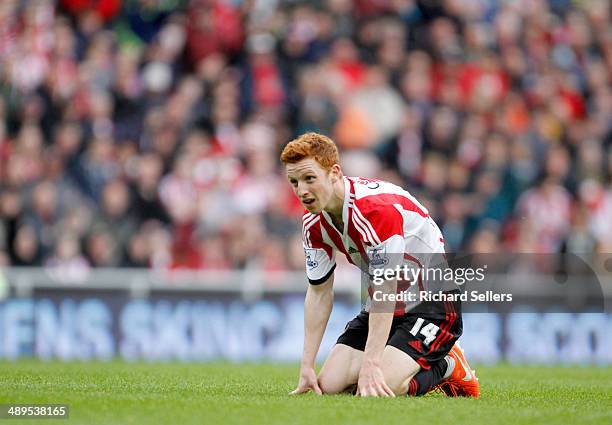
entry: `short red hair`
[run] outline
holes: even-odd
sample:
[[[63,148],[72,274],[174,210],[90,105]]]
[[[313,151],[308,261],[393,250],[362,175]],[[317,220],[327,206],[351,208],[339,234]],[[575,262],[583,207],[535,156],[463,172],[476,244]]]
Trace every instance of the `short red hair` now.
[[[286,145],[281,154],[280,159],[283,164],[293,164],[308,158],[313,158],[322,167],[327,170],[331,169],[334,164],[339,164],[339,153],[336,145],[333,140],[326,136],[315,132],[308,132],[291,141]]]

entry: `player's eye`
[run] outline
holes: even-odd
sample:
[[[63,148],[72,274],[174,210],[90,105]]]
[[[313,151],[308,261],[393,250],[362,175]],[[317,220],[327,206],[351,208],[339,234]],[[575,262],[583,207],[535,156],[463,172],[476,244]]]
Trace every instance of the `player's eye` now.
[[[290,182],[291,185],[293,186],[297,186],[297,180],[291,179]]]
[[[308,176],[305,178],[306,182],[311,182],[315,180],[316,178],[313,176]]]

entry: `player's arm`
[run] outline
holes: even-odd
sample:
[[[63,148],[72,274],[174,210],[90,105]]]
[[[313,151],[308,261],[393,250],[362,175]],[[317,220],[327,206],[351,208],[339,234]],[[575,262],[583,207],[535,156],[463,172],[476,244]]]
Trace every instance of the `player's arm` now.
[[[304,346],[300,370],[300,376],[298,386],[291,394],[299,394],[312,390],[318,394],[323,394],[318,385],[315,369],[315,361],[333,306],[333,285],[334,275],[332,271],[330,276],[322,283],[316,284],[310,284],[307,290],[304,306]]]
[[[384,301],[373,301],[369,317],[369,321],[368,336],[364,352],[364,357],[360,371],[358,382],[358,387],[357,394],[361,396],[389,396],[394,397],[394,393],[385,382],[381,366],[382,355],[388,339],[394,314],[395,301],[382,300]],[[395,279],[390,279],[375,289],[379,291],[383,294],[396,294],[397,282]]]
[[[373,293],[372,302],[370,308],[368,336],[364,352],[364,356],[358,380],[357,394],[361,396],[394,396],[393,392],[385,382],[381,366],[382,355],[388,339],[395,310],[395,299],[384,296],[397,293],[397,281],[394,275],[391,279],[386,279],[381,283],[373,287],[373,292],[378,292],[378,297]],[[383,270],[393,270],[403,262],[404,240],[402,235],[398,234],[400,230],[398,221],[396,227],[391,227],[388,238],[378,245],[372,248],[372,252],[376,252],[376,258],[383,261]],[[379,268],[375,263],[371,262],[371,267]],[[390,226],[395,225],[391,221]]]

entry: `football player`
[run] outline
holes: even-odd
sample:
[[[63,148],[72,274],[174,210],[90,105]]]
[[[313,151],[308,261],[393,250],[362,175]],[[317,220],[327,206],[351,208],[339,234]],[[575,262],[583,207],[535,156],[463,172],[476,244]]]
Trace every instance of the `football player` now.
[[[349,322],[324,364],[318,376],[315,371],[315,360],[332,309],[335,254],[340,253],[371,276],[376,267],[390,268],[395,265],[426,267],[432,255],[444,255],[444,241],[440,230],[425,208],[409,193],[396,185],[379,180],[344,176],[340,167],[338,150],[332,139],[317,133],[306,133],[286,145],[280,158],[285,166],[288,180],[305,209],[303,217],[303,242],[306,255],[306,272],[310,284],[306,293],[304,311],[304,345],[298,386],[291,394],[300,394],[311,390],[319,394],[333,394],[352,390],[360,396],[422,395],[437,387],[450,396],[479,396],[479,383],[457,342],[462,332],[461,306],[457,300],[414,303],[383,297],[384,301],[376,303],[376,285],[369,285],[366,308]],[[396,294],[400,285],[397,279],[388,279],[383,286],[388,293]]]

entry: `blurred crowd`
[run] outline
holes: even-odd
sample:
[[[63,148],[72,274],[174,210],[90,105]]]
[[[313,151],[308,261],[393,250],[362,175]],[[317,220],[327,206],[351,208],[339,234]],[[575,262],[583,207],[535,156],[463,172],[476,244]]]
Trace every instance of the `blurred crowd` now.
[[[0,10],[0,265],[59,267],[67,273],[79,273],[92,267],[149,267],[163,269],[302,269],[300,208],[277,160],[284,143],[311,129],[332,136],[340,146],[344,174],[383,178],[401,184],[423,202],[442,229],[449,251],[496,252],[612,252],[612,8],[609,0],[319,0],[2,0]]]

